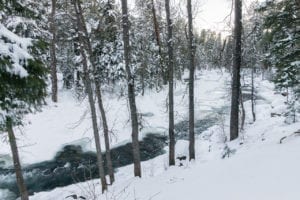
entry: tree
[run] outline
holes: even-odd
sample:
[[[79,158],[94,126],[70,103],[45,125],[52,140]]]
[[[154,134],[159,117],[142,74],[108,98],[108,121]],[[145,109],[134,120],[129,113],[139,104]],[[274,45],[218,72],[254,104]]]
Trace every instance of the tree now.
[[[262,42],[268,47],[264,59],[268,61],[271,65],[275,67],[275,76],[273,80],[277,88],[278,89],[287,91],[287,102],[289,109],[289,113],[286,114],[294,119],[288,121],[296,121],[296,111],[300,112],[300,108],[296,106],[300,96],[300,45],[299,43],[300,37],[298,24],[300,23],[300,11],[299,1],[293,0],[288,0],[276,1],[272,0],[258,9],[264,16],[263,23],[263,33]]]
[[[166,17],[167,23],[167,28],[168,32],[167,37],[168,59],[168,69],[169,73],[168,77],[169,87],[169,165],[175,165],[175,145],[174,126],[174,96],[173,92],[174,88],[173,83],[174,66],[173,49],[173,44],[172,27],[173,27],[170,15],[170,5],[169,0],[165,0]]]
[[[132,140],[133,154],[134,172],[134,176],[136,176],[141,177],[141,172],[140,153],[138,137],[138,120],[136,104],[135,99],[135,90],[134,77],[131,71],[130,66],[130,55],[129,34],[129,24],[128,15],[127,0],[121,0],[122,6],[122,19],[123,35],[124,51],[125,69],[126,67],[127,81],[128,94],[130,113],[131,118],[132,134]]]
[[[88,45],[90,50],[89,50],[92,55],[92,62],[94,70],[94,73],[96,85],[96,94],[98,102],[98,104],[101,116],[104,134],[105,145],[106,153],[106,159],[108,172],[110,179],[110,184],[112,184],[115,180],[113,166],[112,162],[110,149],[109,132],[107,120],[105,111],[102,99],[101,84],[100,77],[97,70],[96,61],[97,58],[93,58],[98,54],[94,55],[94,52],[92,52],[92,48],[90,42],[90,40],[88,40]],[[115,18],[110,13],[114,10],[113,6],[113,2],[109,1],[107,1],[104,5],[103,11],[103,15],[102,17],[104,18],[103,23],[98,25],[99,26],[103,26],[101,33],[103,39],[100,38],[102,45],[99,46],[102,48],[105,46],[105,43],[112,44],[116,41],[117,37],[116,38],[115,22]],[[101,51],[99,56],[103,56],[101,55],[105,51]],[[110,64],[116,64],[111,61]],[[106,46],[109,48],[110,44]],[[88,37],[88,35],[85,36]],[[114,55],[109,55],[112,56]]]
[[[38,38],[40,33],[36,23],[39,18],[38,12],[34,12],[30,7],[29,2],[22,4],[18,1],[0,1],[0,11],[3,17],[0,23],[0,41],[1,45],[0,56],[0,132],[8,132],[8,136],[13,158],[13,163],[15,171],[17,184],[22,200],[28,200],[28,193],[22,173],[22,169],[20,161],[16,137],[12,127],[22,125],[24,115],[39,110],[43,104],[46,93],[46,79],[47,71],[45,66],[40,58],[45,55],[46,45],[44,41]]]
[[[262,23],[262,19],[261,14],[257,13],[258,2],[253,2],[249,7],[248,11],[243,20],[243,31],[242,44],[243,42],[242,49],[242,65],[244,69],[245,73],[251,74],[251,110],[253,122],[256,121],[255,104],[255,76],[260,68],[258,67],[262,65],[261,60],[263,60],[264,54],[262,50],[262,46],[259,41],[263,33]]]
[[[189,158],[190,160],[195,159],[195,146],[194,125],[194,70],[195,66],[194,59],[194,47],[193,28],[192,11],[191,0],[187,0],[188,21],[188,40],[189,38],[188,49],[190,66],[189,79]]]
[[[155,36],[158,48],[159,48],[158,51],[160,59],[160,70],[164,75],[164,67],[162,51],[161,45],[160,34],[160,30],[158,21],[155,7],[154,0],[151,0],[151,4],[153,19],[153,25],[155,33]]]
[[[93,130],[96,148],[97,154],[97,162],[102,188],[102,194],[106,189],[107,191],[107,185],[104,171],[102,154],[101,150],[101,146],[99,133],[97,121],[97,117],[94,98],[93,94],[92,83],[91,79],[90,74],[91,67],[89,63],[93,63],[91,59],[90,60],[91,54],[88,39],[86,36],[87,31],[86,29],[85,22],[83,17],[81,5],[80,0],[74,0],[72,1],[76,15],[77,28],[78,32],[78,37],[80,45],[80,52],[82,59],[83,70],[84,76],[84,83],[86,92],[88,96],[88,97],[91,113]]]
[[[157,35],[153,26],[153,6],[150,0],[145,1],[137,0],[135,5],[137,9],[134,15],[137,15],[139,17],[134,17],[132,16],[130,33],[131,55],[131,63],[134,67],[135,71],[132,72],[135,74],[136,80],[135,78],[136,91],[138,94],[140,91],[143,96],[144,94],[145,88],[159,88],[161,87],[161,78],[163,73],[158,73],[162,71],[158,68],[161,68],[161,62],[162,60],[160,55],[161,51],[160,42],[158,46],[157,39]]]
[[[55,42],[57,47],[65,47],[63,48],[56,48],[56,53],[57,71],[61,72],[62,76],[63,83],[63,87],[67,89],[71,89],[75,84],[75,90],[78,94],[82,93],[83,85],[81,79],[82,73],[80,70],[80,65],[74,58],[75,56],[80,54],[78,46],[78,37],[76,37],[76,32],[73,26],[74,17],[73,10],[73,6],[71,6],[69,1],[60,0],[56,0],[55,24],[56,32],[56,40]]]
[[[107,121],[104,107],[102,97],[101,86],[101,82],[100,78],[103,77],[97,69],[96,62],[97,50],[95,54],[92,47],[91,42],[89,38],[89,34],[87,30],[86,25],[81,6],[81,4],[78,4],[78,8],[80,13],[80,17],[82,22],[83,28],[84,39],[86,46],[86,50],[88,53],[91,64],[92,69],[92,73],[95,85],[95,92],[98,102],[103,127],[105,144],[106,153],[106,157],[108,172],[110,179],[110,184],[114,183],[114,172],[112,163],[110,150],[109,133]],[[103,6],[103,23],[99,23],[98,27],[102,25],[102,30],[100,34],[107,37],[102,39],[102,43],[107,42],[111,42],[114,38],[114,27],[113,29],[115,19],[110,15],[110,11],[113,11],[112,2],[108,1]],[[93,14],[93,10],[102,7],[95,3],[96,4],[91,6],[89,14]],[[101,177],[101,179],[105,179],[105,177]],[[111,35],[111,38],[106,35]],[[100,45],[100,48],[104,47]],[[101,57],[101,51],[99,55]]]
[[[232,78],[232,86],[231,103],[230,124],[230,140],[232,140],[236,139],[239,135],[239,112],[240,90],[240,78],[241,56],[241,46],[242,24],[242,1],[240,0],[235,0],[234,4],[235,6],[234,10],[235,14],[234,23],[234,42],[233,57]]]
[[[97,10],[90,12],[87,21],[96,21],[98,24],[96,28],[93,28],[90,34],[93,47],[93,55],[95,58],[96,76],[102,84],[113,84],[117,81],[123,80],[125,77],[125,73],[123,67],[123,49],[122,45],[121,32],[118,28],[119,26],[119,22],[120,14],[115,5],[115,1],[111,0],[106,0],[96,4]],[[91,15],[95,15],[95,17],[91,17]],[[93,23],[89,25],[94,26]]]
[[[57,89],[58,91],[57,84],[57,67],[56,48],[56,43],[57,39],[56,32],[56,25],[55,21],[56,9],[56,0],[52,0],[51,13],[49,19],[50,25],[49,29],[52,35],[52,37],[50,43],[50,49],[51,67],[51,77],[52,95],[51,93],[52,100],[53,102],[57,102]]]

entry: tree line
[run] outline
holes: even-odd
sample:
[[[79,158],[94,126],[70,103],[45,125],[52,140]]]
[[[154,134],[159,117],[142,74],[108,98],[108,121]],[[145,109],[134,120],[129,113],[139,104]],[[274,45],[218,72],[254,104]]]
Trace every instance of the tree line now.
[[[294,0],[268,1],[264,3],[255,2],[242,13],[242,0],[234,0],[234,23],[232,32],[224,39],[221,34],[210,30],[202,30],[198,33],[194,26],[193,1],[186,0],[185,14],[175,14],[177,7],[168,0],[135,0],[135,10],[128,9],[128,0],[91,0],[87,1],[73,0],[66,1],[62,0],[38,1],[0,0],[0,131],[8,134],[18,186],[22,200],[27,200],[28,196],[20,162],[15,134],[13,130],[14,126],[22,125],[22,119],[28,113],[39,111],[45,103],[47,85],[51,85],[51,98],[54,103],[59,101],[57,73],[62,73],[64,89],[74,90],[78,97],[87,96],[89,105],[97,154],[97,162],[103,192],[107,190],[107,181],[105,177],[102,154],[103,148],[100,142],[99,121],[102,125],[109,178],[109,185],[115,181],[110,151],[109,129],[103,99],[103,87],[108,86],[119,86],[128,90],[122,94],[128,97],[132,135],[132,145],[134,169],[134,176],[142,177],[139,147],[139,118],[135,97],[139,95],[144,95],[145,89],[160,91],[164,86],[168,85],[169,145],[169,165],[175,165],[174,100],[174,81],[181,80],[184,69],[189,71],[188,87],[189,101],[188,115],[189,127],[189,160],[195,159],[194,106],[194,74],[196,68],[224,68],[232,74],[230,123],[230,140],[237,139],[243,126],[244,112],[240,117],[240,110],[243,110],[241,84],[241,72],[251,75],[251,96],[253,121],[255,121],[255,88],[254,77],[258,74],[270,73],[279,91],[286,93],[288,106],[287,121],[296,122],[299,111],[300,77],[299,1]]]

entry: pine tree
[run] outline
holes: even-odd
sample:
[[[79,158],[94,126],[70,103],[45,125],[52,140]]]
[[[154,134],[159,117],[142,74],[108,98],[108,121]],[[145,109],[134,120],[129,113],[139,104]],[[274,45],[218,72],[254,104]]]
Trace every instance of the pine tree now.
[[[265,59],[269,61],[276,69],[274,81],[278,89],[285,90],[287,93],[289,98],[287,102],[289,105],[289,109],[294,121],[296,120],[295,113],[300,112],[300,108],[296,106],[296,105],[300,98],[300,59],[300,32],[299,28],[300,20],[300,7],[296,0],[289,0],[275,1],[273,0],[262,6],[259,10],[265,16],[263,25],[264,29],[264,34],[261,42],[269,47],[266,54]]]
[[[136,77],[136,90],[143,95],[146,88],[154,88],[155,85],[157,89],[160,88],[160,85],[162,74],[158,73],[161,71],[158,67],[162,67],[161,59],[160,55],[161,47],[157,45],[157,37],[155,31],[153,27],[153,16],[152,5],[151,1],[147,0],[148,1],[136,1],[136,14],[140,17],[131,17],[131,35],[130,40],[132,52],[132,64],[135,69],[134,73]]]
[[[43,57],[46,46],[45,42],[40,39],[39,29],[34,21],[40,18],[39,14],[30,9],[30,1],[26,6],[18,1],[0,1],[0,42],[1,46],[0,53],[0,132],[8,132],[9,141],[11,148],[18,187],[22,200],[28,200],[28,194],[22,173],[22,169],[18,151],[16,138],[13,129],[14,126],[23,124],[23,118],[26,114],[40,109],[44,102],[44,98],[46,95],[46,79],[47,71],[41,59]]]

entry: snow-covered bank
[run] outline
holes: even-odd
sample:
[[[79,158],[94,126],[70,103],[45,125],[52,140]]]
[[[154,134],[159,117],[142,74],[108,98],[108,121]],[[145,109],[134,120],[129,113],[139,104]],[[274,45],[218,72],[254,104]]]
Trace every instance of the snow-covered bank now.
[[[27,124],[24,128],[16,129],[16,133],[18,137],[18,143],[20,151],[20,157],[24,164],[29,164],[52,159],[59,150],[65,145],[74,143],[82,145],[85,150],[94,150],[94,146],[92,129],[88,104],[85,99],[79,103],[70,91],[60,90],[59,97],[59,102],[55,104],[48,99],[48,105],[44,107],[42,112],[28,115],[26,118]],[[202,118],[209,113],[215,108],[222,107],[227,102],[226,95],[225,84],[230,76],[226,73],[221,73],[221,71],[204,71],[196,73],[199,78],[195,84],[195,100],[196,106],[195,115]],[[151,114],[142,118],[144,128],[140,138],[150,130],[158,130],[158,132],[166,131],[168,126],[167,108],[166,106],[167,90],[166,88],[157,93],[153,91],[146,90],[144,96],[137,96],[137,104],[139,113],[149,113]],[[113,147],[129,141],[131,137],[131,129],[130,127],[127,101],[126,97],[119,97],[119,95],[106,93],[104,96],[104,100],[109,126],[112,132],[111,143]],[[187,119],[187,87],[186,83],[177,82],[175,90],[175,119],[177,122]],[[0,141],[0,151],[2,155],[10,155],[10,149],[8,143],[4,139]]]
[[[201,198],[209,200],[217,200],[221,199],[226,200],[265,200],[269,199],[276,200],[298,200],[300,195],[298,188],[300,177],[299,171],[300,163],[300,136],[296,136],[292,139],[281,144],[274,138],[279,138],[285,134],[283,130],[279,130],[276,132],[270,131],[265,132],[266,136],[265,140],[252,141],[250,145],[229,144],[239,149],[234,156],[224,159],[216,158],[208,162],[203,155],[210,154],[207,152],[202,154],[198,151],[197,161],[193,163],[187,163],[182,167],[174,167],[166,169],[166,157],[162,156],[143,164],[144,178],[140,179],[132,178],[132,166],[122,168],[117,174],[117,181],[113,186],[109,187],[109,192],[101,196],[99,181],[97,180],[70,186],[62,188],[58,188],[52,191],[39,193],[30,198],[34,200],[49,200],[58,199],[72,194],[81,195],[88,199],[92,199],[90,195],[94,194],[100,199],[136,199],[147,200],[149,199],[162,200],[170,199],[175,200],[180,200],[184,199],[195,200]],[[286,133],[291,132],[299,127],[299,123],[285,127]],[[197,145],[201,145],[202,142],[198,140]],[[252,133],[247,131],[247,135]]]
[[[163,155],[142,163],[143,179],[132,178],[133,165],[120,168],[116,174],[116,183],[110,187],[108,192],[102,195],[98,180],[89,181],[60,188],[47,192],[41,192],[32,196],[31,200],[50,200],[64,198],[70,195],[82,196],[88,199],[95,199],[124,200],[128,199],[155,200],[180,200],[184,199],[197,200],[202,198],[208,200],[270,200],[298,200],[300,196],[298,188],[300,177],[300,136],[298,132],[300,123],[286,124],[283,114],[285,110],[284,98],[279,94],[275,94],[273,84],[257,79],[257,95],[261,97],[256,103],[256,114],[257,120],[253,123],[250,114],[247,115],[245,129],[239,139],[232,142],[225,142],[228,135],[228,114],[220,114],[220,118],[217,123],[199,136],[196,141],[196,161],[192,162],[182,161],[183,166],[179,168],[179,160],[177,166],[169,168],[167,162],[167,154]],[[224,84],[217,81],[211,83],[207,81],[209,74],[201,77],[206,80],[209,89],[205,89],[203,85],[197,85],[197,91],[206,91],[204,99],[202,95],[202,106],[210,100],[225,101],[224,98],[218,99],[217,94],[225,95]],[[176,145],[177,155],[187,155],[188,142],[180,140]],[[250,103],[245,101],[246,112],[250,113]],[[217,82],[221,88],[209,87]],[[270,113],[276,113],[282,116],[272,117]],[[219,103],[211,101],[211,108]]]

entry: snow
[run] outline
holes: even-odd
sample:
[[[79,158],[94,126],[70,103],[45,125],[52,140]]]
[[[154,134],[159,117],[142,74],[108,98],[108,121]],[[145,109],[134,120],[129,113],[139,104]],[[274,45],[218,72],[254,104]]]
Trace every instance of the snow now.
[[[10,155],[8,154],[0,154],[0,167],[5,168],[12,166],[13,162],[12,164],[12,159]]]
[[[298,61],[293,61],[291,64],[291,65],[296,66],[300,66],[300,60],[296,60]]]
[[[268,81],[255,78],[256,94],[260,97],[256,102],[256,122],[252,121],[250,100],[245,102],[246,118],[245,128],[238,140],[227,142],[229,127],[229,113],[220,114],[217,123],[196,137],[196,160],[191,162],[176,160],[176,166],[168,167],[168,153],[142,163],[142,178],[133,178],[133,164],[119,168],[116,174],[116,181],[105,194],[101,194],[100,182],[98,179],[37,193],[30,197],[31,200],[46,200],[61,199],[73,194],[91,199],[116,199],[165,200],[169,199],[176,200],[188,199],[193,200],[203,199],[212,200],[269,200],[298,200],[300,195],[298,187],[300,178],[300,134],[294,133],[299,131],[300,123],[286,124],[284,115],[272,117],[271,112],[282,113],[286,110],[286,98],[274,92],[274,85]],[[79,102],[75,100],[71,92],[60,91],[59,103],[54,104],[49,101],[43,112],[29,115],[27,119],[32,122],[23,128],[24,135],[18,142],[22,147],[20,152],[23,163],[32,163],[53,158],[57,151],[67,144],[78,144],[84,146],[86,150],[93,149],[93,143],[89,112],[86,100]],[[229,88],[230,77],[228,73],[215,70],[211,71],[204,70],[196,73],[199,78],[195,84],[196,119],[204,118],[213,113],[217,109],[229,104]],[[146,113],[142,118],[145,127],[141,134],[141,138],[148,132],[158,132],[162,134],[167,134],[168,123],[166,106],[168,90],[164,89],[158,93],[146,90],[145,96],[137,96],[138,113]],[[128,120],[128,103],[126,98],[110,94],[107,91],[104,95],[104,100],[108,116],[109,127],[113,130],[112,145],[117,146],[130,140],[130,124]],[[175,95],[176,123],[187,118],[187,87],[185,83],[176,82]],[[178,140],[176,144],[176,156],[188,156],[188,141]],[[9,154],[7,143],[1,143],[0,151]],[[168,152],[168,146],[164,149]],[[64,166],[68,168],[68,163]]]
[[[0,47],[1,45],[0,52],[0,57],[9,57],[11,62],[12,62],[12,68],[10,68],[6,67],[7,72],[20,76],[21,78],[24,77],[28,76],[28,73],[24,67],[22,66],[26,64],[26,60],[32,58],[32,56],[27,52],[27,48],[31,45],[31,39],[29,38],[22,38],[8,30],[7,28],[0,23]]]
[[[3,200],[9,199],[16,198],[15,196],[16,195],[12,193],[8,190],[4,189],[5,190],[1,189],[0,190],[0,199]]]
[[[298,200],[300,193],[298,189],[300,160],[300,136],[296,136],[291,140],[279,145],[279,139],[283,133],[293,132],[300,125],[299,123],[291,126],[285,126],[281,129],[270,129],[265,132],[266,140],[246,140],[252,145],[241,145],[233,143],[229,144],[239,149],[235,155],[225,159],[216,159],[208,161],[202,156],[209,153],[197,150],[197,158],[195,162],[188,163],[182,167],[173,167],[167,168],[163,166],[166,156],[164,155],[142,164],[144,178],[129,178],[132,174],[132,166],[124,167],[120,169],[116,175],[117,182],[112,186],[109,187],[109,191],[105,194],[101,196],[100,188],[98,180],[90,181],[61,188],[56,188],[54,191],[38,193],[31,197],[32,200],[46,200],[55,199],[73,194],[81,195],[91,199],[87,191],[91,191],[100,199],[139,199],[146,200],[151,199],[160,200],[164,200],[168,199],[177,200],[187,199],[192,200],[196,200],[200,198],[212,200],[217,200],[221,199],[226,200],[267,200],[265,199],[280,200],[284,199],[293,200]],[[261,135],[260,125],[253,124],[251,129],[244,133],[250,137]],[[273,124],[263,121],[267,128]],[[201,146],[201,141],[197,140],[197,147]],[[186,146],[182,143],[177,146]]]
[[[25,118],[26,125],[15,130],[20,148],[20,156],[23,164],[30,164],[52,159],[59,150],[64,146],[68,144],[78,144],[82,146],[84,151],[95,150],[89,107],[87,102],[87,98],[80,101],[76,100],[72,92],[60,89],[58,103],[52,103],[50,97],[47,101],[48,105],[43,108],[43,112],[27,115]],[[197,105],[194,115],[203,118],[215,108],[222,107],[228,100],[225,96],[227,91],[223,89],[230,75],[216,71],[207,71],[197,75],[201,78],[195,82],[195,101]],[[136,100],[139,113],[151,113],[154,115],[142,116],[142,121],[144,128],[140,134],[140,140],[148,133],[154,132],[156,133],[167,134],[168,121],[167,102],[168,90],[165,88],[158,93],[146,89],[144,96],[138,96]],[[103,96],[103,100],[107,115],[108,125],[112,134],[111,139],[111,146],[115,147],[131,141],[131,131],[129,118],[129,106],[126,96],[121,97],[118,95],[107,92]],[[188,96],[186,83],[176,82],[175,91],[175,123],[187,119],[187,110],[188,106],[187,101]],[[8,143],[0,140],[0,150],[1,154],[10,154],[10,149]],[[104,146],[104,139],[102,135],[101,140],[103,148]],[[100,122],[100,133],[103,133]],[[116,87],[115,93],[119,90]]]

